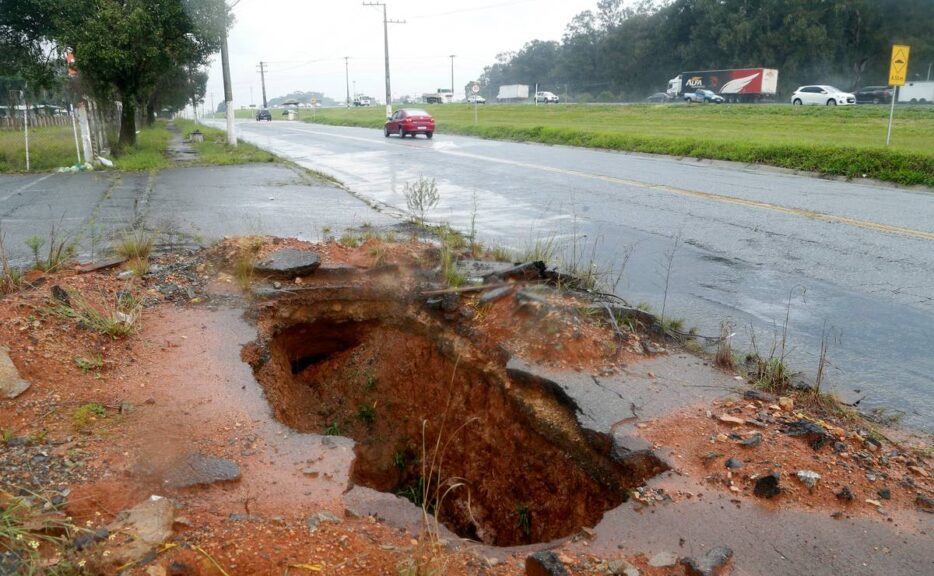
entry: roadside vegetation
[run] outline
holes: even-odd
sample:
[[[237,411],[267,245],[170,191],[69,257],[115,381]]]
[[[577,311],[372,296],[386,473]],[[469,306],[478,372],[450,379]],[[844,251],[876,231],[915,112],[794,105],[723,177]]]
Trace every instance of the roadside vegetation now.
[[[472,105],[443,105],[425,106],[436,119],[438,132],[471,135],[487,138],[555,144],[761,164],[851,178],[867,177],[907,185],[921,184],[934,187],[934,108],[904,106],[897,109],[891,148],[884,146],[888,109],[884,107],[825,108],[821,107],[794,108],[789,105],[637,105],[618,106],[568,106],[492,105],[480,108],[480,122],[474,125]],[[382,108],[332,109],[316,110],[316,123],[381,128],[385,120]],[[300,119],[311,122],[311,110],[301,110]]]
[[[30,169],[36,171],[52,170],[56,168],[74,165],[77,161],[73,130],[70,126],[55,126],[30,129]],[[0,130],[0,173],[14,172],[21,171],[25,165],[25,138],[22,130]]]
[[[226,165],[274,162],[278,159],[274,155],[246,142],[239,141],[236,148],[231,148],[226,145],[226,133],[221,130],[198,124],[191,120],[175,119],[173,121],[183,135],[188,135],[196,129],[203,133],[204,141],[200,143],[193,143],[192,145],[199,155],[198,164],[211,165]]]

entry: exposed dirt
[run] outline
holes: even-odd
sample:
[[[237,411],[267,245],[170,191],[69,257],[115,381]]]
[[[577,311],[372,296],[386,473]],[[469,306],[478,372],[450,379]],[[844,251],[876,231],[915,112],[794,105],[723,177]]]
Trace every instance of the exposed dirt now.
[[[882,438],[875,439],[861,422],[825,421],[801,411],[783,409],[777,404],[758,401],[738,400],[697,407],[687,411],[673,414],[641,429],[642,436],[655,444],[669,448],[682,471],[704,480],[708,486],[733,493],[735,497],[751,500],[770,508],[792,507],[824,510],[845,515],[891,519],[902,512],[916,510],[918,494],[934,497],[933,469],[925,455],[916,448],[906,444],[894,445]],[[753,493],[756,478],[779,472],[781,493],[771,498],[756,497]],[[813,422],[828,432],[827,441],[814,443],[814,436],[791,436],[796,422]],[[810,488],[796,475],[801,471],[815,471],[821,478]],[[762,441],[754,446],[742,445],[758,433]],[[740,468],[730,469],[725,464],[731,457],[742,464]],[[845,496],[845,486],[853,498]],[[746,423],[735,423],[732,417]]]
[[[437,286],[436,249],[415,242],[368,242],[356,248],[265,239],[232,239],[202,253],[167,255],[154,260],[154,272],[141,279],[119,279],[120,270],[31,276],[34,286],[0,299],[0,341],[32,388],[15,400],[0,400],[0,492],[38,491],[50,501],[44,514],[68,515],[76,527],[89,531],[109,524],[118,513],[155,494],[170,498],[177,511],[169,546],[127,570],[131,574],[192,574],[273,575],[320,572],[331,574],[398,574],[424,553],[419,537],[373,518],[344,515],[341,495],[352,482],[394,491],[417,484],[423,420],[429,440],[438,432],[450,438],[441,475],[470,480],[472,518],[467,513],[461,489],[441,507],[442,516],[461,533],[492,542],[530,542],[576,533],[578,527],[591,525],[641,479],[626,477],[578,427],[572,414],[544,392],[510,385],[501,368],[507,353],[565,369],[596,372],[638,362],[641,335],[629,334],[624,341],[571,296],[550,294],[545,305],[520,305],[515,297],[480,306],[475,295],[461,296],[457,313],[425,309],[417,293]],[[877,487],[891,487],[892,499],[882,504],[890,513],[909,510],[907,451],[878,462],[893,449],[886,441],[871,457],[880,477],[873,485],[852,481],[855,503],[838,505],[829,488],[857,476],[855,439],[847,439],[849,459],[825,447],[815,455],[802,441],[780,435],[776,420],[732,480],[741,491],[750,491],[745,475],[781,466],[786,492],[765,505],[825,506],[884,519],[863,501]],[[724,457],[746,454],[729,439],[729,426],[708,418],[702,410],[658,420],[641,433],[684,457],[676,460],[691,475],[725,474]],[[53,312],[52,284],[75,291],[103,311],[126,290],[143,306],[139,329],[126,338],[105,337]],[[316,249],[322,257],[321,273],[283,283],[278,290],[262,278],[253,278],[262,297],[246,300],[238,286],[237,262],[245,252],[261,257],[282,246]],[[469,546],[435,553],[437,574],[522,575],[527,548],[508,550],[493,561],[489,548]],[[175,489],[165,481],[184,458],[193,453],[228,459],[240,466],[239,481]],[[84,574],[103,564],[118,540],[106,539],[81,550],[39,546],[45,569],[85,560]],[[589,555],[586,534],[577,532],[575,545],[555,544],[571,574],[605,574],[613,554]],[[812,495],[785,470],[812,469],[824,476]],[[683,567],[651,568],[644,556],[627,556],[646,575],[683,574]],[[341,521],[309,530],[306,519],[318,511],[333,512]],[[333,424],[358,441],[356,458],[349,442],[317,435]],[[698,456],[709,449],[725,454],[706,466]],[[268,399],[241,358],[258,368]],[[717,414],[734,409],[749,412],[744,403],[709,408]],[[930,490],[929,480],[910,472],[919,490]],[[930,474],[926,460],[914,461]]]

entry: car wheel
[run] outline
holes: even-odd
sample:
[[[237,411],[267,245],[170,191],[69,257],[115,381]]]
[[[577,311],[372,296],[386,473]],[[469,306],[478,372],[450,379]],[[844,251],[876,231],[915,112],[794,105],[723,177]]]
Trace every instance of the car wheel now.
[[[432,139],[433,137],[433,132],[428,132],[427,131],[426,136],[428,139]]]
[[[793,105],[797,106],[801,106],[803,103],[801,99],[794,99],[793,101]]]
[[[390,135],[389,127],[385,125],[384,129],[384,135],[387,139]]]
[[[879,98],[874,98],[872,101],[872,103],[877,105],[881,103]]]
[[[829,99],[826,104],[828,106],[836,106],[837,104],[836,100],[833,99]]]

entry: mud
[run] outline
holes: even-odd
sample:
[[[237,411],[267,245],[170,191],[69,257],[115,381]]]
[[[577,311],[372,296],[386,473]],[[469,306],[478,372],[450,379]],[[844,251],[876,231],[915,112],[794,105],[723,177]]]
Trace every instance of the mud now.
[[[297,431],[350,436],[356,441],[352,483],[401,495],[435,515],[458,536],[500,546],[550,541],[598,523],[605,512],[626,501],[628,490],[645,483],[639,471],[611,458],[609,438],[581,430],[571,410],[548,388],[512,384],[501,361],[491,358],[451,327],[399,293],[324,287],[261,307],[259,340],[243,352],[264,388],[277,418]]]

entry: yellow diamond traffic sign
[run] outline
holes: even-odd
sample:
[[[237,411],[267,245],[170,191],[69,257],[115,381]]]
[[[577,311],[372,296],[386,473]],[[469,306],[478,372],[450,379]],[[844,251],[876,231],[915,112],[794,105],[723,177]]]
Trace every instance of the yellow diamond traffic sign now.
[[[904,45],[893,45],[888,85],[893,86],[901,86],[905,84],[907,76],[908,64],[910,50],[910,46]]]

